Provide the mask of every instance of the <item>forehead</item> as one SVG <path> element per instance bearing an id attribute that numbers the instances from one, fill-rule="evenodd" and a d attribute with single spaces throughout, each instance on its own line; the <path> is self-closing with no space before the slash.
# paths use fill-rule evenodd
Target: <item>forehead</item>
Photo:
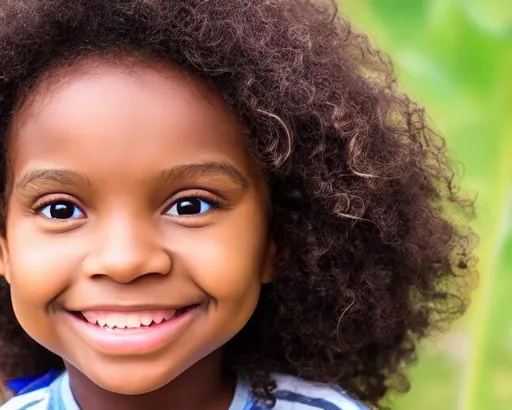
<path id="1" fill-rule="evenodd" d="M 11 157 L 16 168 L 22 167 L 29 160 L 43 161 L 62 160 L 68 157 L 69 162 L 80 157 L 72 154 L 87 152 L 99 154 L 108 151 L 111 158 L 104 158 L 107 163 L 126 163 L 127 157 L 138 157 L 155 166 L 160 158 L 165 164 L 209 159 L 208 156 L 227 156 L 239 162 L 247 162 L 248 158 L 243 141 L 241 125 L 218 95 L 198 79 L 174 67 L 161 64 L 127 60 L 123 63 L 113 63 L 96 59 L 52 71 L 40 80 L 15 116 L 11 128 Z M 66 166 L 74 164 L 60 164 Z"/>
<path id="2" fill-rule="evenodd" d="M 40 76 L 23 100 L 23 104 L 17 112 L 15 118 L 17 124 L 22 123 L 27 119 L 36 120 L 40 111 L 55 102 L 62 102 L 64 99 L 92 97 L 95 90 L 106 93 L 101 97 L 107 96 L 109 90 L 124 91 L 125 96 L 130 91 L 144 91 L 148 94 L 152 92 L 152 98 L 158 96 L 168 98 L 167 92 L 175 93 L 179 92 L 189 100 L 195 99 L 196 104 L 199 101 L 210 105 L 210 109 L 218 110 L 229 116 L 229 110 L 212 87 L 196 76 L 170 63 L 153 60 L 141 60 L 129 55 L 119 55 L 117 59 L 111 56 L 92 56 L 83 58 L 74 62 L 50 68 Z M 88 89 L 89 93 L 83 93 Z"/>

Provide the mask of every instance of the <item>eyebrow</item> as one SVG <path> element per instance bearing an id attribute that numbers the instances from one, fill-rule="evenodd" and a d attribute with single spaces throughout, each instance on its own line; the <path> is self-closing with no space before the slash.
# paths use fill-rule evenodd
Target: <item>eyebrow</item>
<path id="1" fill-rule="evenodd" d="M 16 189 L 21 190 L 36 182 L 55 182 L 64 185 L 84 185 L 88 186 L 92 185 L 92 182 L 88 175 L 84 173 L 67 169 L 55 169 L 45 168 L 43 169 L 37 169 L 31 170 L 22 175 L 22 176 L 15 184 Z"/>
<path id="2" fill-rule="evenodd" d="M 215 175 L 227 178 L 244 189 L 248 188 L 249 182 L 247 178 L 234 166 L 227 162 L 207 161 L 203 162 L 181 165 L 160 171 L 156 176 L 156 179 L 165 180 L 170 180 L 182 178 L 191 178 L 209 175 Z"/>
<path id="3" fill-rule="evenodd" d="M 167 169 L 161 171 L 154 175 L 152 179 L 167 181 L 175 179 L 199 177 L 209 175 L 216 175 L 227 178 L 234 182 L 242 188 L 246 189 L 249 185 L 248 179 L 234 166 L 226 162 L 207 161 L 203 162 L 180 165 Z M 36 169 L 26 172 L 15 184 L 16 189 L 21 190 L 32 184 L 39 182 L 52 182 L 68 186 L 74 185 L 79 186 L 93 186 L 92 178 L 83 172 L 67 169 L 49 169 Z"/>

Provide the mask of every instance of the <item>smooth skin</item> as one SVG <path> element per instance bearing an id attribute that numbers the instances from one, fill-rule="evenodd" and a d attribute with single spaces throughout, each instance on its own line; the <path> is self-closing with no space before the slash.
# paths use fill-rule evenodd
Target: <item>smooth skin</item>
<path id="1" fill-rule="evenodd" d="M 275 246 L 268 233 L 269 199 L 264 177 L 257 171 L 244 143 L 242 127 L 220 98 L 200 81 L 174 68 L 154 62 L 137 62 L 126 57 L 125 61 L 87 60 L 48 73 L 32 91 L 14 117 L 9 134 L 10 181 L 5 237 L 2 241 L 0 270 L 10 284 L 14 311 L 22 327 L 36 341 L 63 358 L 70 373 L 72 390 L 83 410 L 152 408 L 190 410 L 227 409 L 233 396 L 234 378 L 222 369 L 222 346 L 244 327 L 256 307 L 262 284 L 271 281 L 274 271 Z M 105 306 L 111 309 L 181 308 L 195 306 L 164 341 L 150 349 L 113 351 L 99 347 L 80 332 L 74 312 Z"/>

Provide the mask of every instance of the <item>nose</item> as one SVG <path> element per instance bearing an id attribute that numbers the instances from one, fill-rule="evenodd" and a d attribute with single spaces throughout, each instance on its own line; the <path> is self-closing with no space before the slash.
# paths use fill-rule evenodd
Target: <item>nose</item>
<path id="1" fill-rule="evenodd" d="M 166 275 L 170 273 L 172 265 L 170 255 L 163 246 L 158 243 L 158 232 L 140 222 L 136 223 L 126 217 L 124 220 L 111 221 L 103 228 L 101 233 L 92 237 L 95 242 L 92 247 L 94 251 L 90 252 L 83 263 L 83 270 L 87 277 L 108 277 L 117 282 L 125 284 L 132 282 L 144 276 L 153 275 Z"/>

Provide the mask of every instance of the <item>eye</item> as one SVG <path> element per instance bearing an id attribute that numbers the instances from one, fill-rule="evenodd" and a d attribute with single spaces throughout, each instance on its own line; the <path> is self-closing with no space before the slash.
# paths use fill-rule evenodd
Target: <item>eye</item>
<path id="1" fill-rule="evenodd" d="M 42 207 L 40 211 L 43 215 L 45 217 L 49 219 L 67 220 L 68 219 L 76 219 L 84 216 L 83 212 L 76 205 L 69 201 L 61 200 L 53 201 Z"/>
<path id="2" fill-rule="evenodd" d="M 174 203 L 167 213 L 173 216 L 186 216 L 202 214 L 207 212 L 213 208 L 213 204 L 210 202 L 199 198 L 193 197 L 188 198 L 184 198 L 180 199 Z"/>

